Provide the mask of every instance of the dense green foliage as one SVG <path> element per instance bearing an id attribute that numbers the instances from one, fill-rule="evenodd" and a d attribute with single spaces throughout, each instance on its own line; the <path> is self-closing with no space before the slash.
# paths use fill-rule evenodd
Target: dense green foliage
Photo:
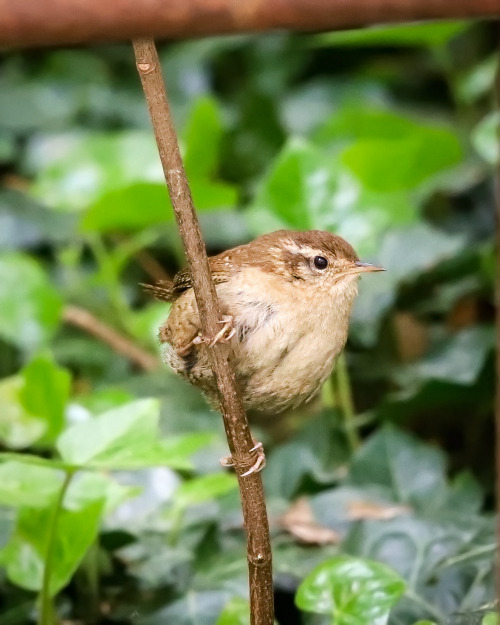
<path id="1" fill-rule="evenodd" d="M 492 517 L 493 465 L 493 295 L 495 274 L 492 166 L 498 159 L 498 113 L 492 113 L 495 55 L 494 37 L 487 24 L 443 23 L 298 37 L 286 35 L 222 38 L 163 46 L 161 56 L 193 194 L 211 254 L 280 227 L 330 229 L 346 237 L 363 259 L 384 265 L 388 272 L 362 279 L 346 353 L 318 399 L 293 413 L 256 421 L 254 432 L 265 444 L 269 464 L 263 473 L 272 528 L 278 621 L 282 624 L 389 625 L 492 623 L 494 529 Z M 138 285 L 178 270 L 183 257 L 129 46 L 6 54 L 0 76 L 0 612 L 2 625 L 52 624 L 58 616 L 67 622 L 157 625 L 230 625 L 248 623 L 246 561 L 235 477 L 220 468 L 218 459 L 227 453 L 220 419 L 208 409 L 202 398 L 159 363 L 156 332 L 169 306 L 149 300 Z M 141 359 L 126 356 L 101 338 L 99 321 L 140 350 Z M 83 309 L 92 315 L 82 327 L 74 319 Z"/>

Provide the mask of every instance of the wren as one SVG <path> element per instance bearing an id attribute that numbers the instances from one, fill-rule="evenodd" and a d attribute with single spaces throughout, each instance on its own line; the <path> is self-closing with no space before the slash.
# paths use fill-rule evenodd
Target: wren
<path id="1" fill-rule="evenodd" d="M 233 364 L 245 408 L 268 412 L 277 412 L 311 400 L 330 374 L 347 338 L 350 312 L 358 289 L 358 278 L 361 273 L 379 271 L 384 269 L 360 261 L 353 248 L 342 237 L 323 231 L 300 232 L 281 230 L 260 237 L 249 243 L 208 258 L 223 317 L 223 326 L 217 336 L 209 339 L 202 336 L 197 306 L 188 269 L 180 271 L 171 282 L 162 282 L 146 288 L 159 299 L 172 302 L 171 312 L 159 332 L 163 359 L 177 373 L 202 390 L 213 405 L 217 406 L 217 391 L 207 352 L 218 340 L 229 342 L 234 352 Z"/>

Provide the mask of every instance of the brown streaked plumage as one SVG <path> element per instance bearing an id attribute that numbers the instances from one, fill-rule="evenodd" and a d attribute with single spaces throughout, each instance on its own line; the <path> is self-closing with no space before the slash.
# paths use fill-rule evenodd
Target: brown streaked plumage
<path id="1" fill-rule="evenodd" d="M 317 231 L 299 232 L 282 230 L 262 236 L 251 242 L 210 258 L 209 261 L 223 315 L 232 317 L 232 331 L 226 333 L 234 350 L 234 364 L 245 407 L 266 411 L 279 411 L 310 399 L 325 381 L 346 341 L 350 311 L 357 292 L 357 278 L 361 272 L 382 270 L 376 267 L 360 262 L 353 248 L 341 237 L 327 232 Z M 171 311 L 159 334 L 164 359 L 174 371 L 202 389 L 212 403 L 216 403 L 216 388 L 206 353 L 210 347 L 201 336 L 200 324 L 189 271 L 185 269 L 176 275 L 173 281 L 145 287 L 159 299 L 172 302 Z"/>

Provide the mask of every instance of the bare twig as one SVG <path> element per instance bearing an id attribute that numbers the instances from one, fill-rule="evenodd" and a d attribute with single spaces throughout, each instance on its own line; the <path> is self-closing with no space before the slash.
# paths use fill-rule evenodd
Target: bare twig
<path id="1" fill-rule="evenodd" d="M 237 391 L 235 375 L 231 365 L 231 350 L 229 346 L 219 343 L 210 350 L 212 367 L 219 389 L 221 409 L 229 447 L 239 481 L 244 521 L 247 534 L 247 549 L 250 589 L 251 625 L 272 625 L 274 621 L 271 552 L 268 522 L 261 477 L 257 472 L 240 477 L 255 462 L 249 451 L 254 445 L 241 400 Z M 193 204 L 168 104 L 158 56 L 152 39 L 140 39 L 133 42 L 137 66 L 147 100 L 161 160 L 189 266 L 200 317 L 202 331 L 205 336 L 215 336 L 219 330 L 220 310 L 196 213 Z"/>
<path id="2" fill-rule="evenodd" d="M 78 327 L 97 338 L 108 345 L 115 351 L 129 359 L 132 362 L 146 371 L 151 371 L 158 368 L 160 363 L 158 358 L 139 347 L 130 339 L 120 334 L 114 329 L 101 321 L 88 311 L 82 308 L 74 306 L 66 306 L 63 311 L 63 319 L 65 322 Z"/>
<path id="3" fill-rule="evenodd" d="M 194 37 L 287 29 L 305 32 L 357 27 L 374 24 L 432 19 L 447 19 L 495 16 L 500 12 L 500 0 L 267 0 L 263 2 L 248 2 L 236 0 L 155 0 L 140 3 L 135 0 L 114 0 L 108 3 L 97 0 L 42 0 L 30 2 L 16 2 L 12 0 L 0 0 L 0 45 L 5 48 L 16 47 L 49 46 L 111 40 L 129 39 L 141 36 L 182 39 Z"/>
<path id="4" fill-rule="evenodd" d="M 167 281 L 171 280 L 172 278 L 155 258 L 145 250 L 140 250 L 135 253 L 134 257 L 143 270 L 145 271 L 154 282 Z"/>

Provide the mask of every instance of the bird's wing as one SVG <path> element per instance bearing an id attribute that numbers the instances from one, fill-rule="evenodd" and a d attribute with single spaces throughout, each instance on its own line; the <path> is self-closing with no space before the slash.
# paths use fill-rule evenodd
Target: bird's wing
<path id="1" fill-rule="evenodd" d="M 164 301 L 173 302 L 184 292 L 192 287 L 192 279 L 189 269 L 185 268 L 177 273 L 172 281 L 160 281 L 153 285 L 146 284 L 142 284 L 143 288 L 157 299 Z M 229 277 L 228 271 L 221 271 L 221 262 L 218 256 L 209 258 L 210 265 L 213 279 L 215 284 L 219 284 L 227 281 Z"/>
<path id="2" fill-rule="evenodd" d="M 186 268 L 178 272 L 174 278 L 173 287 L 174 298 L 177 297 L 185 291 L 192 287 L 192 279 L 190 271 Z M 215 284 L 219 284 L 225 282 L 229 279 L 229 275 L 227 271 L 220 271 L 220 262 L 218 257 L 211 257 L 209 260 L 212 277 Z"/>

